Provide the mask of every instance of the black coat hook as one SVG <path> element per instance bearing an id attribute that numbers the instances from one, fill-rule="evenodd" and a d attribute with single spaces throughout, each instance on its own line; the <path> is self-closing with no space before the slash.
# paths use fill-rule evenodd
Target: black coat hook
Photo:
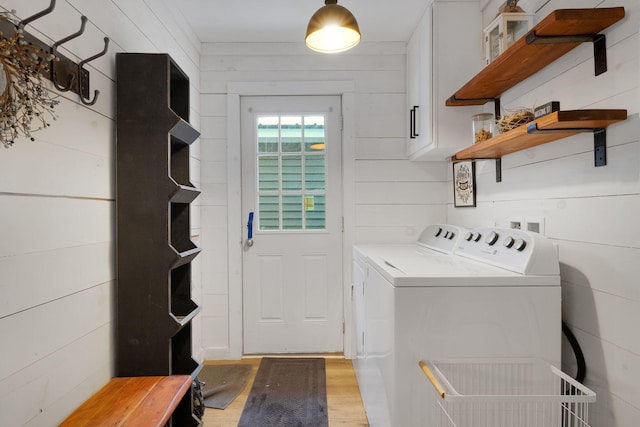
<path id="1" fill-rule="evenodd" d="M 81 22 L 80 29 L 76 32 L 50 44 L 29 33 L 25 28 L 29 24 L 53 12 L 56 5 L 56 0 L 49 0 L 49 7 L 21 20 L 16 16 L 14 11 L 1 15 L 12 15 L 11 19 L 0 19 L 1 29 L 4 33 L 9 33 L 13 30 L 23 39 L 22 43 L 27 43 L 35 47 L 33 54 L 41 66 L 40 73 L 42 77 L 51 80 L 57 90 L 62 92 L 71 91 L 78 94 L 85 105 L 93 105 L 96 101 L 99 93 L 96 89 L 93 99 L 90 99 L 89 90 L 90 86 L 89 81 L 90 74 L 88 70 L 84 69 L 84 65 L 93 60 L 106 54 L 108 47 L 109 39 L 105 38 L 105 45 L 103 51 L 78 63 L 57 50 L 61 45 L 83 34 L 88 20 L 87 16 L 81 16 Z"/>
<path id="2" fill-rule="evenodd" d="M 52 50 L 52 53 L 55 57 L 57 54 L 57 47 L 73 39 L 78 37 L 84 33 L 85 28 L 88 18 L 84 14 L 81 18 L 81 28 L 77 32 L 70 35 L 56 42 L 51 46 Z M 56 63 L 55 59 L 52 63 L 52 68 L 53 76 L 52 80 L 56 88 L 61 91 L 69 91 L 72 87 L 74 81 L 76 77 L 74 73 L 69 73 L 67 85 L 63 86 L 58 83 L 56 77 L 56 69 L 55 65 Z"/>
<path id="3" fill-rule="evenodd" d="M 108 49 L 110 39 L 108 37 L 104 37 L 104 49 L 100 52 L 95 55 L 85 59 L 78 64 L 79 70 L 78 74 L 80 78 L 80 87 L 82 88 L 84 83 L 84 79 L 83 66 L 87 63 L 96 59 L 106 54 Z M 94 93 L 94 97 L 92 100 L 86 99 L 82 93 L 82 90 L 80 90 L 80 97 L 83 104 L 87 105 L 91 105 L 95 104 L 99 95 L 100 91 L 95 89 Z M 87 87 L 90 84 L 86 81 Z"/>
<path id="4" fill-rule="evenodd" d="M 56 0 L 51 0 L 49 7 L 29 17 L 24 19 L 18 23 L 17 27 L 19 30 L 23 29 L 26 25 L 33 21 L 38 19 L 50 13 L 54 10 L 55 6 Z"/>

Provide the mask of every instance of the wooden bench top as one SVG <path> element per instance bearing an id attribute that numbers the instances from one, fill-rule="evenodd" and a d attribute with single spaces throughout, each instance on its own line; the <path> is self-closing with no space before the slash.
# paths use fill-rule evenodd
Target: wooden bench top
<path id="1" fill-rule="evenodd" d="M 163 376 L 129 377 L 114 378 L 80 406 L 59 425 L 64 427 L 99 426 L 116 426 L 125 427 L 156 426 L 163 427 L 168 421 L 176 407 L 193 383 L 190 375 L 179 375 L 177 376 Z"/>

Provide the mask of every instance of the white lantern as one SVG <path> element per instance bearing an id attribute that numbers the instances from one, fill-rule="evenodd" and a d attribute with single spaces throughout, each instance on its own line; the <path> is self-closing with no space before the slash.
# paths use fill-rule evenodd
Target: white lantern
<path id="1" fill-rule="evenodd" d="M 485 56 L 487 64 L 491 63 L 494 60 L 517 40 L 526 34 L 532 27 L 534 14 L 526 13 L 501 13 L 484 29 L 485 45 Z"/>

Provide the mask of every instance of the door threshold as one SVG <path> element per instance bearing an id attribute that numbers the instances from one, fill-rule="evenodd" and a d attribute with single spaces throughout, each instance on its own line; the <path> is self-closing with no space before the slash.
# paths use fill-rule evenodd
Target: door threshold
<path id="1" fill-rule="evenodd" d="M 248 359 L 268 357 L 291 358 L 317 358 L 319 357 L 327 359 L 345 359 L 344 354 L 340 352 L 341 353 L 282 353 L 260 354 L 246 354 L 241 357 L 244 359 Z"/>

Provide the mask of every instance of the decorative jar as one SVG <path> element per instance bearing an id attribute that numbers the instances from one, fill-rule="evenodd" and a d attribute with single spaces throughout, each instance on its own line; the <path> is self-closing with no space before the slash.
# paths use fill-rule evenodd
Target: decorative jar
<path id="1" fill-rule="evenodd" d="M 472 116 L 473 142 L 478 143 L 489 139 L 493 137 L 496 133 L 496 126 L 495 122 L 494 115 L 490 113 L 481 113 Z"/>

